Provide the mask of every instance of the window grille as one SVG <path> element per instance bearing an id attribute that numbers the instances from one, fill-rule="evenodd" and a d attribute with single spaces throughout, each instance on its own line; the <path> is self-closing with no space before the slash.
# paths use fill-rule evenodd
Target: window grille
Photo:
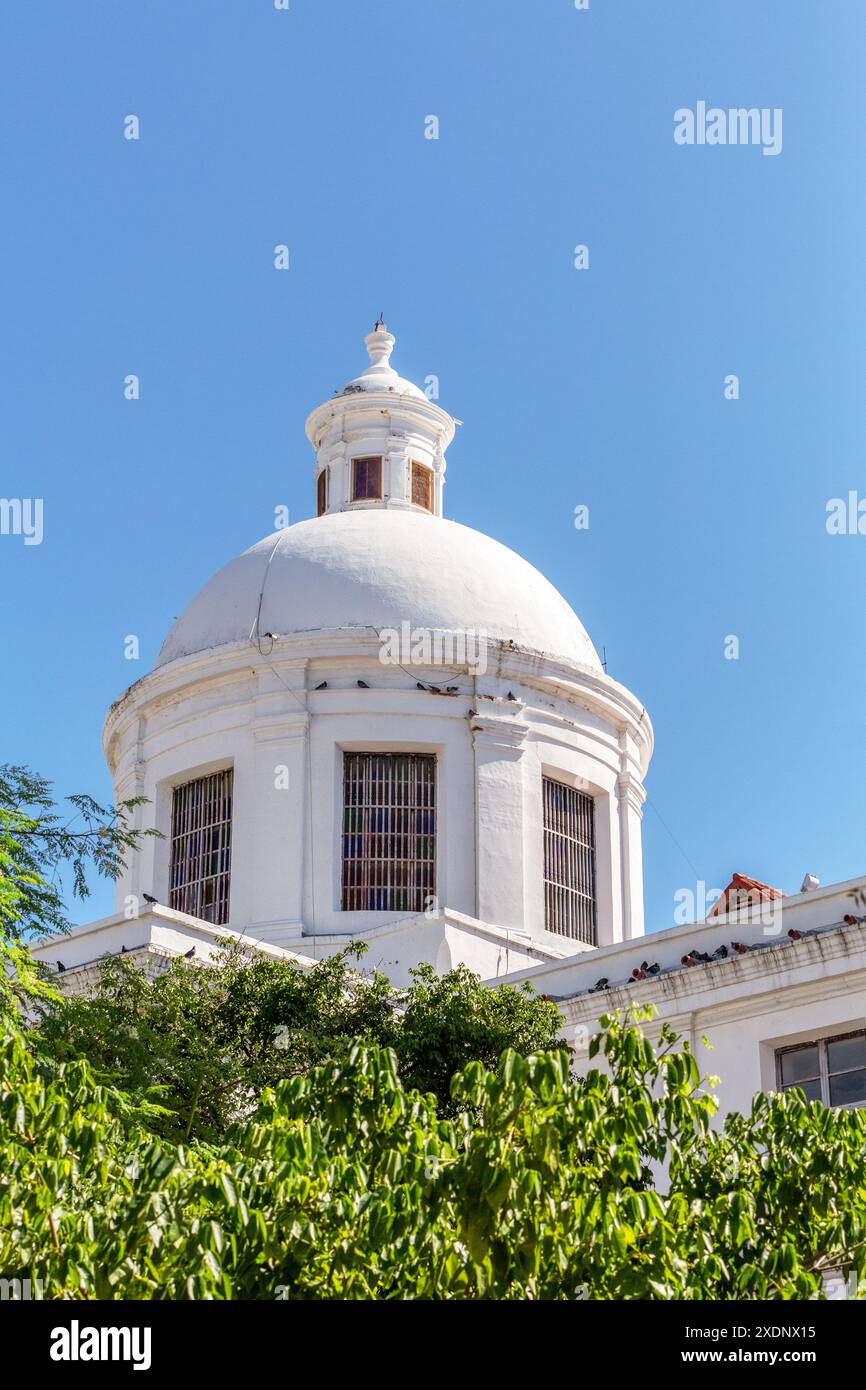
<path id="1" fill-rule="evenodd" d="M 321 470 L 318 476 L 317 483 L 317 515 L 320 516 L 327 511 L 328 500 L 329 471 L 327 467 Z"/>
<path id="2" fill-rule="evenodd" d="M 352 495 L 353 501 L 362 500 L 376 500 L 381 499 L 382 493 L 381 477 L 382 473 L 382 457 L 365 457 L 353 459 L 353 486 Z"/>
<path id="3" fill-rule="evenodd" d="M 866 1031 L 858 1031 L 780 1050 L 776 1055 L 778 1088 L 783 1091 L 797 1087 L 804 1092 L 808 1100 L 818 1100 L 828 1107 L 866 1105 Z"/>
<path id="4" fill-rule="evenodd" d="M 436 758 L 431 755 L 394 753 L 345 753 L 342 855 L 342 911 L 360 910 L 422 912 L 435 893 L 436 813 Z"/>
<path id="5" fill-rule="evenodd" d="M 592 797 L 546 776 L 543 781 L 545 929 L 592 945 L 596 944 L 596 911 L 594 804 Z"/>
<path id="6" fill-rule="evenodd" d="M 413 461 L 411 465 L 411 499 L 413 504 L 424 508 L 429 511 L 433 511 L 433 477 L 432 470 L 419 462 Z"/>
<path id="7" fill-rule="evenodd" d="M 222 926 L 228 921 L 229 909 L 233 772 L 228 769 L 189 782 L 174 789 L 172 813 L 170 883 L 170 907 Z"/>

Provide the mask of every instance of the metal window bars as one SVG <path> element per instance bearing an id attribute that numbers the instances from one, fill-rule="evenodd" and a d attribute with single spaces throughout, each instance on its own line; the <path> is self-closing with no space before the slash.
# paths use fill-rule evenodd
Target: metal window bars
<path id="1" fill-rule="evenodd" d="M 543 777 L 544 872 L 545 924 L 547 930 L 592 945 L 596 945 L 596 900 L 594 802 L 592 797 L 551 778 Z"/>
<path id="2" fill-rule="evenodd" d="M 226 925 L 229 914 L 233 775 L 231 768 L 189 782 L 173 789 L 170 876 L 170 907 L 218 925 Z"/>
<path id="3" fill-rule="evenodd" d="M 401 753 L 345 753 L 343 757 L 344 779 L 341 906 L 343 911 L 424 911 L 435 892 L 436 826 L 436 760 L 434 755 Z"/>

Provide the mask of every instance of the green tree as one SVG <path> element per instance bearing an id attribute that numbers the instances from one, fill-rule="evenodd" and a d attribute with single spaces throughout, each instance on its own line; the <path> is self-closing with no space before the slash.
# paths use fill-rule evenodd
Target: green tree
<path id="1" fill-rule="evenodd" d="M 703 1081 L 689 1046 L 665 1025 L 655 1046 L 642 1031 L 648 1012 L 609 1016 L 591 1047 L 604 1063 L 577 1079 L 562 1049 L 524 1056 L 510 1047 L 493 1066 L 474 1058 L 451 1078 L 447 1098 L 414 1089 L 409 1079 L 440 1089 L 455 1057 L 494 1047 L 508 1029 L 527 1047 L 535 1024 L 522 999 L 499 1001 L 462 971 L 439 982 L 426 970 L 397 998 L 379 978 L 348 977 L 346 960 L 289 975 L 265 962 L 176 970 L 165 990 L 166 1025 L 179 1031 L 168 1052 L 174 1066 L 193 1054 L 183 1085 L 199 1091 L 166 1116 L 151 1104 L 145 1051 L 158 1042 L 152 1005 L 161 993 L 125 962 L 105 966 L 129 999 L 105 1027 L 142 1009 L 153 1032 L 136 1039 L 138 1071 L 131 1091 L 110 1083 L 57 1032 L 50 1047 L 42 1033 L 23 1030 L 17 1004 L 46 993 L 20 941 L 44 885 L 34 835 L 27 859 L 6 819 L 0 831 L 0 1278 L 29 1280 L 51 1298 L 247 1298 L 744 1299 L 821 1297 L 823 1272 L 842 1268 L 866 1284 L 866 1111 L 828 1110 L 797 1091 L 757 1096 L 748 1115 L 731 1114 L 717 1130 L 712 1079 Z M 204 1072 L 203 1027 L 217 1024 L 210 1051 L 224 1071 L 233 1029 L 240 1022 L 247 1064 L 234 1078 L 230 1103 L 217 1097 L 213 1071 Z M 230 1132 L 211 1143 L 153 1133 L 161 1125 L 194 1133 L 198 1110 L 214 1132 L 236 1112 Z M 350 1042 L 351 1033 L 389 1038 L 392 1048 Z M 286 1048 L 270 1047 L 271 1028 L 285 1029 Z M 287 1074 L 269 1085 L 273 1051 Z M 201 995 L 199 1015 L 185 1003 L 190 992 Z M 46 1007 L 49 1017 L 62 1018 L 61 1001 Z M 535 1021 L 547 1039 L 551 1019 Z M 252 1018 L 238 1020 L 252 998 Z"/>
<path id="2" fill-rule="evenodd" d="M 72 813 L 64 818 L 57 809 L 50 782 L 22 766 L 4 764 L 0 766 L 0 925 L 9 940 L 24 940 L 35 935 L 67 931 L 69 926 L 62 900 L 60 878 L 64 869 L 71 875 L 73 895 L 81 899 L 89 896 L 88 866 L 104 877 L 116 878 L 123 867 L 125 854 L 138 848 L 144 837 L 159 834 L 153 829 L 142 831 L 132 828 L 129 822 L 136 808 L 147 798 L 132 798 L 108 809 L 84 793 L 67 797 Z"/>
<path id="3" fill-rule="evenodd" d="M 502 1052 L 510 1048 L 524 1055 L 566 1046 L 561 1036 L 562 1020 L 555 1004 L 539 996 L 531 986 L 487 988 L 478 976 L 462 965 L 439 976 L 430 964 L 423 964 L 412 972 L 413 984 L 401 997 L 399 1026 L 395 1038 L 388 1040 L 397 1053 L 401 1077 L 411 1088 L 436 1094 L 443 1114 L 452 1108 L 450 1082 L 456 1072 L 475 1060 L 494 1069 Z"/>
<path id="4" fill-rule="evenodd" d="M 195 1137 L 212 1140 L 222 1137 L 234 1120 L 253 1111 L 259 1092 L 332 1056 L 346 1053 L 355 1037 L 387 1041 L 393 1030 L 393 1006 L 390 984 L 383 975 L 365 979 L 349 969 L 357 947 L 305 970 L 289 962 L 227 948 L 213 962 L 192 966 L 183 959 L 172 962 L 164 972 L 151 981 L 136 963 L 123 956 L 106 957 L 100 964 L 98 983 L 85 995 L 45 1000 L 40 1008 L 43 1051 L 60 1061 L 85 1057 L 101 1075 L 143 1099 L 158 1098 L 163 1108 L 155 1124 L 158 1132 L 177 1139 Z"/>
<path id="5" fill-rule="evenodd" d="M 713 1089 L 701 1082 L 690 1048 L 665 1027 L 655 1048 L 634 1016 L 612 1017 L 597 1040 L 606 1064 L 576 1080 L 562 1051 L 525 1058 L 507 1051 L 494 1070 L 474 1061 L 452 1080 L 453 1117 L 440 1117 L 435 1099 L 404 1086 L 394 1051 L 360 1047 L 265 1091 L 256 1112 L 218 1146 L 177 1144 L 145 1134 L 140 1110 L 120 1093 L 99 1083 L 84 1060 L 48 1067 L 7 1024 L 0 1050 L 0 1276 L 42 1280 L 46 1297 L 321 1299 L 453 1298 L 538 1299 L 802 1298 L 821 1295 L 821 1271 L 842 1265 L 864 1275 L 866 1118 L 861 1111 L 829 1111 L 795 1091 L 757 1099 L 749 1116 L 730 1116 L 720 1132 L 713 1131 Z M 667 1183 L 656 1181 L 659 1164 L 667 1167 Z"/>
<path id="6" fill-rule="evenodd" d="M 411 1087 L 436 1094 L 443 1114 L 450 1108 L 450 1078 L 471 1059 L 493 1066 L 506 1046 L 527 1054 L 558 1045 L 561 1020 L 556 1007 L 527 988 L 487 989 L 473 973 L 461 967 L 438 978 L 429 966 L 415 970 L 410 988 L 396 991 L 382 973 L 361 974 L 351 967 L 366 948 L 356 945 L 307 969 L 236 949 L 224 951 L 216 962 L 192 967 L 181 959 L 151 982 L 127 956 L 107 957 L 101 964 L 98 982 L 86 996 L 48 1000 L 40 1008 L 44 1051 L 60 1061 L 85 1056 L 101 1075 L 144 1100 L 159 1098 L 164 1109 L 156 1129 L 173 1138 L 219 1139 L 233 1121 L 251 1112 L 262 1090 L 331 1058 L 345 1057 L 358 1041 L 394 1048 L 403 1080 Z"/>
<path id="7" fill-rule="evenodd" d="M 110 810 L 84 794 L 68 797 L 73 813 L 64 821 L 55 808 L 50 783 L 22 766 L 0 765 L 0 967 L 0 1014 L 16 1012 L 24 1005 L 59 998 L 46 981 L 44 970 L 35 966 L 24 944 L 31 936 L 69 930 L 61 895 L 60 876 L 65 867 L 71 874 L 73 893 L 80 898 L 88 895 L 87 870 L 90 865 L 99 874 L 114 878 L 122 866 L 124 853 L 137 849 L 143 837 L 157 832 L 132 830 L 128 820 L 142 799 L 131 799 Z"/>

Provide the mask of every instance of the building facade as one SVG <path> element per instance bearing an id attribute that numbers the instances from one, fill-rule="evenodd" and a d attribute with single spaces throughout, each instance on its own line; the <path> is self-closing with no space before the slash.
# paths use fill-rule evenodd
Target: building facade
<path id="1" fill-rule="evenodd" d="M 527 979 L 559 1002 L 579 1055 L 601 1012 L 635 998 L 655 1003 L 690 1034 L 712 1031 L 737 1091 L 771 1084 L 778 1054 L 816 1035 L 817 1083 L 827 1086 L 836 1060 L 856 1055 L 856 1042 L 830 1049 L 827 1039 L 863 1035 L 863 927 L 854 899 L 863 881 L 777 900 L 784 917 L 813 935 L 767 937 L 751 903 L 738 927 L 740 950 L 728 947 L 730 916 L 644 938 L 641 813 L 653 739 L 650 719 L 640 700 L 607 675 L 578 616 L 540 573 L 510 549 L 444 516 L 447 451 L 459 423 L 391 367 L 394 338 L 380 322 L 366 338 L 370 365 L 309 416 L 305 430 L 314 452 L 311 518 L 276 532 L 227 563 L 187 606 L 165 639 L 156 667 L 119 697 L 104 721 L 104 747 L 118 801 L 145 796 L 137 825 L 160 830 L 125 867 L 112 917 L 77 929 L 62 945 L 68 986 L 83 987 L 106 951 L 135 950 L 150 967 L 194 949 L 200 960 L 230 940 L 308 965 L 357 939 L 368 943 L 367 961 L 402 985 L 422 960 L 443 971 L 463 962 L 490 982 Z M 688 956 L 692 937 L 727 951 L 706 961 Z M 52 960 L 57 943 L 44 942 L 34 954 Z"/>

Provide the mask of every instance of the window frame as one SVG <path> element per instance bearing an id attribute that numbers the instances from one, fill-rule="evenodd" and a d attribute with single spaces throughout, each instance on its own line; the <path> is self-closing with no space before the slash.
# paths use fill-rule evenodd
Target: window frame
<path id="1" fill-rule="evenodd" d="M 378 747 L 374 744 L 340 748 L 336 769 L 339 815 L 337 821 L 337 910 L 341 914 L 365 912 L 421 915 L 437 895 L 442 842 L 438 812 L 440 796 L 440 751 L 430 747 Z M 426 775 L 417 783 L 414 800 L 404 800 L 394 793 L 400 782 L 391 774 L 380 779 L 381 799 L 374 796 L 376 777 L 371 778 L 370 769 L 377 758 L 395 763 L 399 758 L 426 764 Z M 358 764 L 367 759 L 365 778 L 370 779 L 370 789 L 357 795 L 360 780 Z M 386 856 L 374 850 L 389 838 L 398 851 Z M 431 841 L 431 853 L 426 857 L 417 853 L 420 842 Z M 407 851 L 414 841 L 415 853 L 398 853 L 401 835 Z M 361 841 L 361 854 L 349 853 L 351 841 Z M 355 799 L 350 799 L 351 776 L 354 772 Z M 403 873 L 414 881 L 399 882 Z M 377 817 L 376 810 L 395 813 Z M 401 811 L 408 811 L 401 828 Z M 420 821 L 427 812 L 429 825 Z M 353 820 L 352 810 L 359 813 Z"/>
<path id="2" fill-rule="evenodd" d="M 410 498 L 411 504 L 432 514 L 434 510 L 434 476 L 433 469 L 419 460 L 411 459 L 410 464 Z M 415 500 L 415 488 L 416 470 L 419 475 L 423 475 L 426 483 L 426 494 L 429 502 L 422 503 Z"/>
<path id="3" fill-rule="evenodd" d="M 591 792 L 575 786 L 563 777 L 542 771 L 541 786 L 542 865 L 542 882 L 544 930 L 554 935 L 592 947 L 598 946 L 598 848 L 596 796 Z M 548 824 L 548 785 L 575 799 L 572 824 L 580 824 L 580 816 L 588 817 L 590 829 L 590 843 L 585 843 L 577 836 Z M 560 842 L 564 858 L 569 868 L 571 882 L 563 882 L 548 876 L 551 843 L 554 839 Z M 581 851 L 589 851 L 590 893 L 581 887 L 578 880 L 581 866 Z M 558 904 L 559 914 L 565 914 L 564 925 L 553 925 L 553 903 Z M 584 903 L 589 903 L 589 925 L 584 921 L 581 909 Z"/>
<path id="4" fill-rule="evenodd" d="M 234 766 L 229 764 L 179 778 L 170 786 L 168 825 L 168 904 L 172 910 L 183 912 L 215 925 L 224 926 L 230 921 L 231 902 L 232 846 L 234 819 Z M 213 784 L 215 795 L 227 800 L 227 813 L 218 818 L 197 824 L 187 821 L 186 828 L 179 828 L 178 798 L 192 787 L 209 783 Z M 176 872 L 182 863 L 188 864 L 193 857 L 189 852 L 189 842 L 197 835 L 203 838 L 207 831 L 221 830 L 217 845 L 201 846 L 196 853 L 200 861 L 207 855 L 225 855 L 226 864 L 215 873 L 199 872 L 185 882 L 175 883 Z M 186 839 L 186 854 L 183 862 L 177 857 L 176 846 Z M 211 902 L 203 902 L 209 884 L 215 885 Z M 223 780 L 222 792 L 218 787 L 219 778 Z M 215 910 L 208 916 L 209 908 Z"/>
<path id="5" fill-rule="evenodd" d="M 351 502 L 374 502 L 383 500 L 383 457 L 374 455 L 364 455 L 351 458 Z M 378 471 L 378 492 L 374 494 L 366 493 L 360 495 L 358 491 L 358 465 L 367 465 L 376 463 Z"/>
<path id="6" fill-rule="evenodd" d="M 325 466 L 320 471 L 317 478 L 316 493 L 317 510 L 316 514 L 318 518 L 327 512 L 329 503 L 329 467 Z"/>
<path id="7" fill-rule="evenodd" d="M 818 1079 L 821 1093 L 820 1099 L 827 1109 L 857 1109 L 866 1107 L 866 1100 L 834 1103 L 831 1098 L 831 1079 L 851 1071 L 864 1071 L 865 1067 L 855 1067 L 831 1072 L 829 1068 L 829 1046 L 833 1043 L 856 1037 L 866 1040 L 866 1029 L 860 1028 L 841 1033 L 807 1039 L 801 1042 L 775 1049 L 776 1090 L 780 1092 L 801 1088 L 801 1082 L 784 1083 L 782 1072 L 783 1057 L 810 1048 L 816 1048 L 818 1055 L 818 1078 L 804 1078 L 808 1080 Z"/>

